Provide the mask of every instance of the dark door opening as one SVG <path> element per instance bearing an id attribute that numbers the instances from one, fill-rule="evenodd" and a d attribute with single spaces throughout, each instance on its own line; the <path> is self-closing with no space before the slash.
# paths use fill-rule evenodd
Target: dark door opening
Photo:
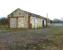
<path id="1" fill-rule="evenodd" d="M 43 19 L 42 24 L 43 28 L 45 28 L 45 21 Z"/>
<path id="2" fill-rule="evenodd" d="M 48 20 L 43 20 L 42 23 L 43 28 L 46 28 L 48 26 L 47 21 Z"/>

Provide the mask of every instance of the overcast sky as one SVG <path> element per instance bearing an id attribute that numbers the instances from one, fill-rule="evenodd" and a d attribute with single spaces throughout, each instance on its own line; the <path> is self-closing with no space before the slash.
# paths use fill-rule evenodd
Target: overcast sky
<path id="1" fill-rule="evenodd" d="M 7 15 L 11 13 L 13 11 L 18 8 L 23 9 L 23 10 L 31 12 L 45 17 L 47 16 L 47 12 L 48 14 L 48 18 L 52 19 L 56 18 L 61 19 L 63 19 L 63 0 L 0 0 L 0 18 L 3 17 L 7 17 Z"/>

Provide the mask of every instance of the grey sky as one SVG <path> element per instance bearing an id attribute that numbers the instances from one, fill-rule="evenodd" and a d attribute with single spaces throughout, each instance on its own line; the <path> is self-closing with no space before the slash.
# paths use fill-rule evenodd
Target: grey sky
<path id="1" fill-rule="evenodd" d="M 2 16 L 3 17 L 7 17 L 8 13 L 9 14 L 16 9 L 19 8 L 23 9 L 23 10 L 31 12 L 42 16 L 46 17 L 46 16 L 48 12 L 48 17 L 51 19 L 58 18 L 59 19 L 63 19 L 63 0 L 0 0 L 0 18 Z"/>

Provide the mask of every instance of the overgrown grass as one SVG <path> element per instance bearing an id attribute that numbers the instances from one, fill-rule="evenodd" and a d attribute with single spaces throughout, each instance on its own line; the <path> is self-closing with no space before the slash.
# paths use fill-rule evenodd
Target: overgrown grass
<path id="1" fill-rule="evenodd" d="M 36 30 L 38 29 L 26 30 L 28 29 L 23 30 L 25 29 L 10 29 L 4 26 L 5 27 L 1 27 L 0 30 L 0 42 L 4 41 L 3 42 L 5 43 L 6 41 L 7 43 L 6 47 L 8 45 L 11 49 L 12 50 L 20 50 L 18 49 L 23 50 L 45 50 L 43 49 L 48 50 L 46 49 L 50 48 L 50 50 L 54 49 L 52 50 L 58 50 L 60 47 L 60 50 L 62 50 L 63 48 L 63 27 L 51 27 L 40 29 Z M 4 30 L 6 31 L 3 31 Z"/>

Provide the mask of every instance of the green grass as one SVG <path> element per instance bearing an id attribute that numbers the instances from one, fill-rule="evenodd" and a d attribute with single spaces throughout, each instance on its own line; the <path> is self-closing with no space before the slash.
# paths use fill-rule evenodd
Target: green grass
<path id="1" fill-rule="evenodd" d="M 29 50 L 33 50 L 34 49 L 34 50 L 40 50 L 45 48 L 47 50 L 46 48 L 55 48 L 56 47 L 56 49 L 53 49 L 53 50 L 58 50 L 60 48 L 61 50 L 63 49 L 63 27 L 48 27 L 48 28 L 43 28 L 43 29 L 32 29 L 32 30 L 31 29 L 29 30 L 29 29 L 11 29 L 5 26 L 3 27 L 4 26 L 0 27 L 0 42 L 3 41 L 4 43 L 7 42 L 8 44 L 5 46 L 10 45 L 11 48 L 14 50 L 16 50 L 17 47 L 17 50 L 20 48 L 21 50 L 28 50 L 29 49 Z M 10 43 L 8 43 L 10 41 Z M 16 48 L 14 49 L 14 47 Z M 57 48 L 58 48 L 58 49 Z"/>

